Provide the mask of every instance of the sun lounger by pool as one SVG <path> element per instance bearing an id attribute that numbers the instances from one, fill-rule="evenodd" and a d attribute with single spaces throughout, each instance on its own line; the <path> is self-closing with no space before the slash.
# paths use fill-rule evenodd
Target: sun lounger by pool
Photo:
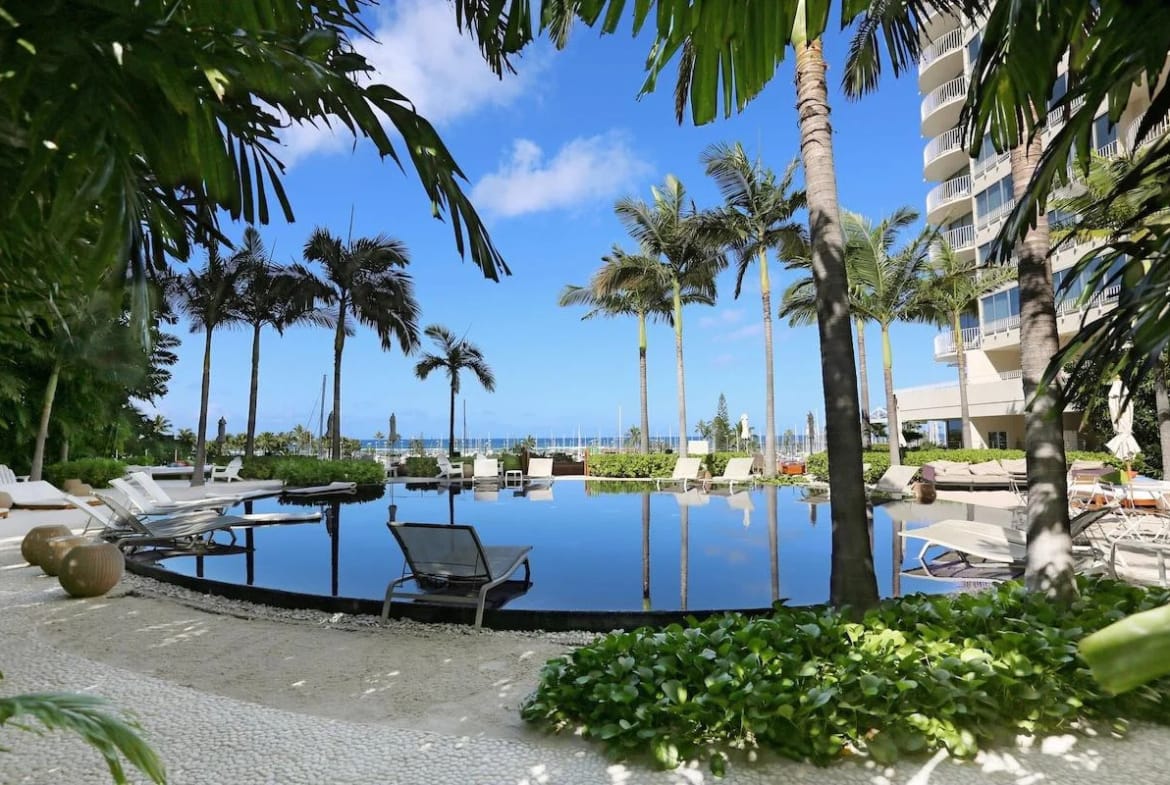
<path id="1" fill-rule="evenodd" d="M 525 482 L 531 482 L 550 483 L 555 479 L 552 472 L 553 458 L 538 458 L 534 457 L 529 459 L 528 470 L 524 478 Z"/>
<path id="2" fill-rule="evenodd" d="M 914 478 L 919 473 L 919 467 L 913 466 L 898 465 L 888 467 L 876 483 L 867 487 L 868 492 L 873 496 L 900 498 L 908 495 L 911 491 L 911 485 Z"/>
<path id="3" fill-rule="evenodd" d="M 99 534 L 105 539 L 112 541 L 120 547 L 160 543 L 188 543 L 219 530 L 227 530 L 234 540 L 229 527 L 243 523 L 243 519 L 233 516 L 220 515 L 213 511 L 197 511 L 145 522 L 119 501 L 110 495 L 98 491 L 97 495 L 107 509 L 89 506 L 84 500 L 71 496 L 66 497 L 71 504 L 85 513 L 92 523 L 97 523 L 101 528 Z"/>
<path id="4" fill-rule="evenodd" d="M 499 465 L 498 459 L 482 457 L 477 456 L 474 460 L 473 467 L 473 482 L 490 482 L 494 483 L 498 482 L 500 478 Z"/>
<path id="5" fill-rule="evenodd" d="M 16 475 L 6 464 L 0 464 L 0 486 L 12 484 L 19 482 L 24 482 L 28 479 L 27 475 Z"/>
<path id="6" fill-rule="evenodd" d="M 223 480 L 229 483 L 233 481 L 242 479 L 239 473 L 242 468 L 243 462 L 241 458 L 237 457 L 229 461 L 227 465 L 223 467 L 216 466 L 212 468 L 210 478 L 213 483 L 217 480 Z"/>
<path id="7" fill-rule="evenodd" d="M 688 483 L 697 481 L 702 465 L 702 459 L 695 457 L 679 457 L 676 462 L 672 475 L 668 478 L 656 478 L 657 489 L 661 490 L 664 485 L 680 485 L 681 490 L 686 491 Z"/>
<path id="8" fill-rule="evenodd" d="M 323 516 L 320 511 L 306 511 L 302 512 L 284 512 L 248 513 L 237 516 L 242 519 L 245 523 L 231 526 L 233 528 L 243 528 L 262 525 L 273 525 L 299 523 L 314 522 L 319 521 Z"/>
<path id="9" fill-rule="evenodd" d="M 0 490 L 11 496 L 13 508 L 44 509 L 64 509 L 69 507 L 70 503 L 66 500 L 64 492 L 47 481 L 26 481 L 0 485 Z"/>
<path id="10" fill-rule="evenodd" d="M 525 567 L 524 587 L 531 585 L 529 556 L 532 546 L 483 546 L 473 526 L 389 521 L 388 525 L 404 554 L 408 572 L 388 585 L 382 610 L 383 623 L 388 619 L 393 598 L 410 596 L 419 602 L 468 605 L 476 608 L 475 627 L 481 626 L 488 592 L 509 579 L 521 565 Z M 396 591 L 402 584 L 413 580 L 419 585 L 420 593 L 408 594 Z"/>
<path id="11" fill-rule="evenodd" d="M 228 505 L 236 503 L 248 498 L 252 498 L 259 494 L 274 495 L 279 489 L 279 485 L 270 490 L 261 490 L 221 495 L 214 495 L 209 492 L 204 498 L 191 500 L 176 500 L 149 474 L 142 472 L 131 472 L 128 479 L 140 488 L 143 493 L 159 507 L 174 506 L 178 507 L 189 506 L 195 506 L 199 504 L 210 505 L 214 502 L 221 502 Z"/>
<path id="12" fill-rule="evenodd" d="M 165 503 L 157 501 L 148 496 L 141 487 L 128 481 L 117 478 L 111 481 L 111 486 L 123 494 L 134 511 L 140 515 L 149 516 L 169 515 L 196 510 L 215 510 L 221 514 L 229 507 L 239 502 L 238 498 L 216 499 L 208 498 L 179 502 L 172 500 Z"/>
<path id="13" fill-rule="evenodd" d="M 342 493 L 353 493 L 356 489 L 356 483 L 352 482 L 342 482 L 338 481 L 322 486 L 316 486 L 297 488 L 288 488 L 283 490 L 283 495 L 296 496 L 311 496 L 326 495 Z"/>
<path id="14" fill-rule="evenodd" d="M 735 484 L 746 485 L 751 485 L 755 483 L 755 479 L 751 472 L 753 463 L 753 459 L 749 457 L 729 458 L 722 474 L 705 482 L 713 485 L 718 484 L 727 484 L 730 491 L 734 492 Z"/>
<path id="15" fill-rule="evenodd" d="M 462 480 L 464 476 L 464 468 L 462 462 L 452 464 L 449 457 L 445 455 L 439 455 L 437 458 L 439 473 L 437 477 L 441 479 L 452 479 L 457 478 Z"/>

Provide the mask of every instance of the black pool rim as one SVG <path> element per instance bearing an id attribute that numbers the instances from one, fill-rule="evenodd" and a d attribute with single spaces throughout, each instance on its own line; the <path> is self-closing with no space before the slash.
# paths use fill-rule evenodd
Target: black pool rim
<path id="1" fill-rule="evenodd" d="M 660 628 L 692 618 L 699 620 L 725 613 L 737 613 L 747 616 L 766 616 L 774 613 L 774 608 L 637 611 L 615 611 L 516 609 L 485 609 L 482 627 L 499 630 L 532 631 L 573 631 L 608 632 L 621 629 L 630 630 L 642 627 Z M 380 616 L 382 608 L 381 600 L 346 597 L 326 596 L 244 585 L 189 576 L 138 560 L 128 554 L 125 566 L 130 573 L 208 595 L 280 608 L 360 615 Z M 391 608 L 391 619 L 407 619 L 427 623 L 473 624 L 475 608 L 396 601 Z"/>

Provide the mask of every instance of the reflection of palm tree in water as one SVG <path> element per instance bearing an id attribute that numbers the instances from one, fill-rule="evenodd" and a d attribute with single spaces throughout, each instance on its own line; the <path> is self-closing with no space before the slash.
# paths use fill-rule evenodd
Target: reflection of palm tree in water
<path id="1" fill-rule="evenodd" d="M 325 510 L 325 525 L 331 541 L 331 596 L 338 596 L 339 586 L 339 569 L 340 513 L 341 505 L 340 501 L 329 502 Z"/>
<path id="2" fill-rule="evenodd" d="M 681 536 L 680 555 L 680 610 L 687 611 L 689 578 L 688 570 L 689 554 L 689 507 L 685 505 L 680 507 L 680 532 Z"/>
<path id="3" fill-rule="evenodd" d="M 901 597 L 901 574 L 904 557 L 904 543 L 901 535 L 905 522 L 898 519 L 892 519 L 892 596 Z"/>
<path id="4" fill-rule="evenodd" d="M 767 507 L 769 543 L 771 589 L 771 602 L 776 603 L 780 599 L 778 537 L 778 517 L 777 486 L 769 484 L 764 487 L 765 498 Z M 814 510 L 816 505 L 810 505 Z"/>
<path id="5" fill-rule="evenodd" d="M 650 492 L 642 492 L 642 588 L 643 612 L 651 610 L 650 584 Z"/>

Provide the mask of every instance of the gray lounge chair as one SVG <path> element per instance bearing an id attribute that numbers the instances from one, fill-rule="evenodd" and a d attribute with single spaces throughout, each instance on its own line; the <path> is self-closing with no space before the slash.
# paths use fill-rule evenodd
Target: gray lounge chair
<path id="1" fill-rule="evenodd" d="M 221 514 L 229 507 L 237 503 L 237 499 L 208 498 L 181 502 L 173 500 L 166 502 L 159 502 L 147 495 L 141 487 L 122 479 L 116 478 L 110 481 L 111 486 L 123 494 L 135 512 L 144 516 L 166 516 L 199 510 L 214 510 Z"/>
<path id="2" fill-rule="evenodd" d="M 383 623 L 389 618 L 392 601 L 395 596 L 412 596 L 418 601 L 475 606 L 475 627 L 481 627 L 488 592 L 508 580 L 521 565 L 525 567 L 524 587 L 531 585 L 529 555 L 532 546 L 483 546 L 473 526 L 389 521 L 387 525 L 398 542 L 406 561 L 408 573 L 388 584 L 382 611 Z M 412 580 L 417 583 L 421 591 L 413 594 L 395 591 L 404 583 Z"/>
<path id="3" fill-rule="evenodd" d="M 235 536 L 230 527 L 247 525 L 247 521 L 239 517 L 222 515 L 213 510 L 198 511 L 145 521 L 114 497 L 107 493 L 97 492 L 97 496 L 109 510 L 91 507 L 78 497 L 66 496 L 67 500 L 101 526 L 100 536 L 122 547 L 161 543 L 193 543 L 220 530 L 228 531 L 234 544 Z"/>

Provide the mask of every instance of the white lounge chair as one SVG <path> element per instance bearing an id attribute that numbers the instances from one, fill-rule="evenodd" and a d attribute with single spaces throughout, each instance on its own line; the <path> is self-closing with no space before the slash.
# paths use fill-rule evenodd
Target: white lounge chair
<path id="1" fill-rule="evenodd" d="M 687 488 L 688 482 L 696 481 L 702 466 L 702 459 L 695 457 L 679 457 L 676 462 L 674 469 L 670 478 L 656 478 L 657 489 L 661 490 L 664 484 L 668 485 L 679 484 L 684 492 Z"/>
<path id="2" fill-rule="evenodd" d="M 163 516 L 196 510 L 216 510 L 222 515 L 227 508 L 237 503 L 240 499 L 233 497 L 207 498 L 180 502 L 172 500 L 168 502 L 159 502 L 151 498 L 138 486 L 120 478 L 114 478 L 110 485 L 123 494 L 135 512 L 145 516 Z"/>
<path id="3" fill-rule="evenodd" d="M 909 495 L 914 477 L 918 474 L 920 467 L 916 466 L 895 465 L 889 466 L 877 482 L 867 488 L 868 492 L 872 495 L 887 497 L 899 498 Z"/>
<path id="4" fill-rule="evenodd" d="M 389 521 L 388 525 L 404 555 L 408 572 L 388 585 L 382 610 L 382 622 L 388 620 L 393 597 L 413 596 L 417 601 L 475 606 L 475 627 L 481 627 L 488 591 L 508 580 L 521 565 L 525 567 L 524 583 L 525 589 L 531 584 L 529 554 L 533 546 L 483 546 L 473 526 Z M 421 591 L 411 595 L 395 591 L 404 583 L 412 580 L 417 583 Z"/>
<path id="5" fill-rule="evenodd" d="M 755 478 L 752 474 L 753 458 L 748 457 L 730 458 L 722 474 L 705 481 L 704 485 L 727 484 L 730 492 L 734 492 L 735 484 L 746 485 L 751 485 L 755 484 Z"/>
<path id="6" fill-rule="evenodd" d="M 499 465 L 498 459 L 477 456 L 474 460 L 473 469 L 473 482 L 498 482 L 500 478 Z"/>
<path id="7" fill-rule="evenodd" d="M 527 473 L 524 478 L 525 482 L 532 482 L 551 483 L 554 479 L 552 471 L 553 459 L 545 457 L 533 457 L 529 459 Z"/>
<path id="8" fill-rule="evenodd" d="M 451 479 L 456 478 L 463 479 L 464 475 L 464 467 L 462 462 L 452 464 L 448 456 L 444 455 L 439 455 L 437 459 L 439 470 L 437 477 Z"/>
<path id="9" fill-rule="evenodd" d="M 101 528 L 99 534 L 105 539 L 112 541 L 120 547 L 160 543 L 192 543 L 221 530 L 228 531 L 233 543 L 236 537 L 231 527 L 244 525 L 248 522 L 235 516 L 220 515 L 213 510 L 191 512 L 145 522 L 119 501 L 107 493 L 99 492 L 95 494 L 108 508 L 92 507 L 83 500 L 72 496 L 65 497 L 71 504 L 86 513 L 91 522 L 84 528 L 87 532 L 91 523 L 97 523 Z"/>
<path id="10" fill-rule="evenodd" d="M 13 507 L 39 509 L 58 509 L 67 508 L 70 504 L 66 501 L 64 492 L 47 481 L 26 481 L 0 485 L 0 490 L 8 494 L 11 498 Z"/>
<path id="11" fill-rule="evenodd" d="M 672 493 L 680 507 L 704 506 L 710 502 L 710 495 L 701 492 L 698 488 L 693 488 L 686 490 Z"/>
<path id="12" fill-rule="evenodd" d="M 0 486 L 27 481 L 29 475 L 16 475 L 6 464 L 0 464 Z"/>
<path id="13" fill-rule="evenodd" d="M 242 458 L 237 457 L 230 460 L 226 466 L 222 467 L 216 466 L 212 467 L 211 474 L 211 481 L 222 480 L 229 482 L 242 479 L 239 473 L 243 464 Z"/>
<path id="14" fill-rule="evenodd" d="M 267 481 L 256 481 L 255 484 L 266 486 L 249 490 L 217 495 L 209 491 L 204 498 L 189 500 L 192 505 L 196 502 L 203 503 L 212 501 L 223 502 L 233 501 L 237 503 L 250 499 L 276 495 L 280 494 L 283 484 L 281 480 L 271 480 Z M 176 500 L 155 480 L 153 476 L 145 472 L 132 472 L 129 476 L 130 481 L 135 484 L 152 500 L 161 506 L 174 504 L 179 505 L 187 504 L 188 500 Z"/>

